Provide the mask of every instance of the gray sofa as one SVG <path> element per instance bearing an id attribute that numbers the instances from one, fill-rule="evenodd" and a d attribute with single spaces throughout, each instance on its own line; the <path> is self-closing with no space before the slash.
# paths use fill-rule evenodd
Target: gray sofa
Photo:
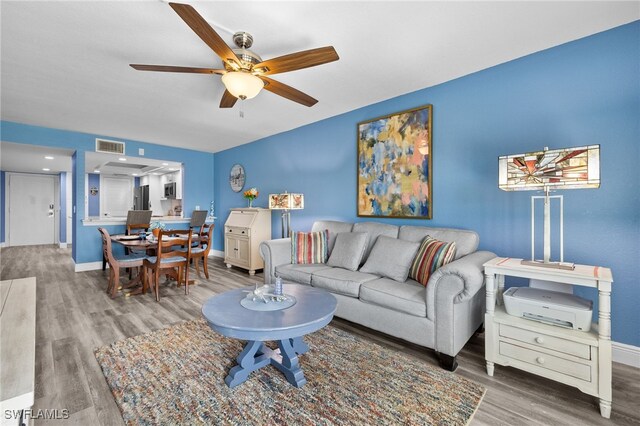
<path id="1" fill-rule="evenodd" d="M 312 231 L 329 230 L 329 255 L 335 244 L 337 234 L 345 232 L 363 232 L 368 234 L 368 240 L 361 265 L 365 263 L 379 236 L 384 236 L 414 242 L 421 242 L 427 234 L 441 241 L 456 242 L 457 252 L 454 260 L 433 273 L 426 288 L 410 278 L 402 282 L 372 274 L 319 264 L 291 264 L 291 242 L 289 238 L 261 242 L 260 252 L 265 262 L 264 273 L 266 285 L 274 282 L 276 276 L 280 276 L 285 281 L 314 286 L 331 292 L 338 300 L 336 316 L 434 350 L 438 353 L 442 367 L 453 371 L 457 367 L 456 356 L 472 335 L 483 324 L 485 301 L 483 264 L 496 255 L 486 251 L 476 251 L 479 241 L 478 234 L 473 231 L 415 226 L 397 226 L 375 222 L 350 223 L 333 221 L 319 221 L 313 224 Z M 389 259 L 393 259 L 395 253 L 388 253 Z"/>

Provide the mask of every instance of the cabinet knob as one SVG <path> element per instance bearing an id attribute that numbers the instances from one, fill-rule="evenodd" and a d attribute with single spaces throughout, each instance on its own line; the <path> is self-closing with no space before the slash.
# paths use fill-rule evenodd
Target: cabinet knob
<path id="1" fill-rule="evenodd" d="M 539 336 L 535 338 L 535 342 L 539 344 L 543 344 L 544 342 L 544 338 Z"/>
<path id="2" fill-rule="evenodd" d="M 233 232 L 231 228 L 228 232 L 231 233 Z"/>
<path id="3" fill-rule="evenodd" d="M 246 233 L 244 232 L 246 231 L 242 231 L 242 234 Z"/>
<path id="4" fill-rule="evenodd" d="M 544 364 L 545 360 L 543 357 L 537 357 L 536 360 L 539 364 Z"/>

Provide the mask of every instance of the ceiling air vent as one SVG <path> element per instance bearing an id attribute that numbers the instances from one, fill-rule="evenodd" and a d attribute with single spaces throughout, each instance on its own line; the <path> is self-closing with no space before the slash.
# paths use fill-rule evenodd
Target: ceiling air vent
<path id="1" fill-rule="evenodd" d="M 124 142 L 115 141 L 100 139 L 96 139 L 96 152 L 108 153 L 115 154 L 125 154 L 125 146 Z"/>

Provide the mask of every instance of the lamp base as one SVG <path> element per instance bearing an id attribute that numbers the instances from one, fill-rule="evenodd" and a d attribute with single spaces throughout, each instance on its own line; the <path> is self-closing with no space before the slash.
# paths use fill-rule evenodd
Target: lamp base
<path id="1" fill-rule="evenodd" d="M 574 270 L 576 264 L 568 262 L 545 262 L 541 260 L 522 260 L 521 263 L 523 265 L 548 268 L 557 269 L 570 270 Z"/>

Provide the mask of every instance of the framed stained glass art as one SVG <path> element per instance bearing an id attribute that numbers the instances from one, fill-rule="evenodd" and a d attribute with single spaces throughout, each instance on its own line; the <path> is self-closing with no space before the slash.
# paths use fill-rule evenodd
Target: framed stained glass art
<path id="1" fill-rule="evenodd" d="M 599 145 L 587 146 L 548 150 L 499 157 L 499 188 L 507 191 L 558 189 L 598 188 L 600 186 Z"/>
<path id="2" fill-rule="evenodd" d="M 377 217 L 431 219 L 433 210 L 432 189 L 432 105 L 427 105 L 358 123 L 357 132 L 357 216 L 362 217 Z"/>

